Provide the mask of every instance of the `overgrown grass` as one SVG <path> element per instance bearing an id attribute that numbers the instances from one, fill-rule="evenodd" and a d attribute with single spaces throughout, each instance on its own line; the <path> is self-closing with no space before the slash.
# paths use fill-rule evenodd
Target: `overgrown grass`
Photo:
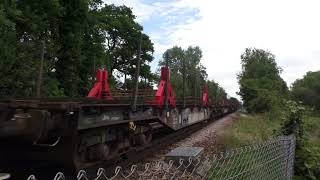
<path id="1" fill-rule="evenodd" d="M 314 145 L 319 147 L 320 149 L 320 115 L 316 115 L 309 113 L 304 117 L 305 136 L 306 139 L 309 143 L 314 144 Z"/>
<path id="2" fill-rule="evenodd" d="M 250 150 L 240 151 L 236 155 L 231 154 L 214 163 L 211 168 L 209 179 L 219 179 L 230 178 L 236 175 L 236 179 L 244 179 L 256 175 L 271 177 L 281 176 L 275 168 L 280 164 L 282 159 L 273 160 L 273 156 L 269 156 L 271 151 L 274 156 L 279 157 L 282 151 L 274 151 L 274 147 L 266 146 L 258 150 Z M 228 151 L 242 146 L 255 144 L 258 142 L 269 140 L 274 136 L 276 129 L 280 129 L 282 120 L 282 116 L 281 113 L 272 112 L 274 113 L 268 113 L 251 115 L 244 113 L 240 113 L 240 118 L 225 130 L 223 140 L 223 144 Z M 266 171 L 266 169 L 271 170 L 273 171 Z M 269 174 L 274 173 L 276 174 Z"/>
<path id="3" fill-rule="evenodd" d="M 236 148 L 236 147 L 253 144 L 259 142 L 267 140 L 275 136 L 279 130 L 281 126 L 282 120 L 282 115 L 274 113 L 261 114 L 257 114 L 253 115 L 242 113 L 240 116 L 239 120 L 235 121 L 226 131 L 223 144 L 228 149 Z M 303 166 L 307 168 L 307 173 L 299 176 L 295 176 L 294 179 L 300 180 L 301 179 L 316 179 L 320 177 L 320 114 L 312 112 L 307 112 L 303 118 L 304 136 L 305 142 L 301 150 L 296 152 L 299 157 L 304 159 L 304 164 Z"/>
<path id="4" fill-rule="evenodd" d="M 304 125 L 304 142 L 302 147 L 298 150 L 296 150 L 296 157 L 300 157 L 295 161 L 296 165 L 299 169 L 297 170 L 299 170 L 294 178 L 295 180 L 314 179 L 320 179 L 320 114 L 316 113 L 312 113 L 308 112 L 304 117 L 303 119 Z"/>
<path id="5" fill-rule="evenodd" d="M 253 115 L 251 114 L 241 113 L 239 120 L 235 121 L 230 127 L 226 129 L 224 140 L 224 144 L 227 148 L 231 148 L 254 143 L 267 140 L 271 138 L 275 135 L 275 131 L 279 130 L 281 126 L 282 120 L 282 115 L 279 113 L 273 113 L 257 114 Z M 309 143 L 314 145 L 320 147 L 320 114 L 316 114 L 308 111 L 305 115 L 303 119 L 304 125 L 305 131 L 304 129 L 306 139 Z"/>
<path id="6" fill-rule="evenodd" d="M 243 113 L 240 116 L 239 120 L 235 121 L 230 127 L 226 129 L 227 132 L 225 133 L 224 144 L 226 148 L 230 148 L 251 144 L 256 142 L 268 140 L 273 134 L 275 129 L 279 129 L 281 125 L 281 118 L 276 118 L 275 119 L 274 114 L 261 114 L 251 115 Z"/>

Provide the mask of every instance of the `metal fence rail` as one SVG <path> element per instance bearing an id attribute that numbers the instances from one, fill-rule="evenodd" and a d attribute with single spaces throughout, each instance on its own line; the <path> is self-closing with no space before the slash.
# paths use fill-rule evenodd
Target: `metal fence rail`
<path id="1" fill-rule="evenodd" d="M 277 179 L 281 180 L 286 179 L 292 179 L 293 175 L 293 171 L 295 147 L 295 138 L 292 134 L 291 136 L 283 136 L 261 143 L 252 145 L 213 155 L 213 157 L 205 157 L 194 159 L 181 159 L 178 161 L 168 160 L 170 161 L 160 161 L 151 163 L 132 165 L 130 169 L 123 169 L 119 167 L 116 168 L 113 175 L 107 176 L 106 171 L 102 168 L 98 169 L 97 174 L 92 177 L 88 175 L 85 171 L 79 171 L 76 180 L 107 180 L 130 179 L 208 179 L 212 180 L 229 179 L 260 179 Z M 66 180 L 64 174 L 59 172 L 52 180 Z M 30 175 L 28 180 L 37 180 L 34 175 Z"/>
<path id="2" fill-rule="evenodd" d="M 259 144 L 249 146 L 242 148 L 237 149 L 229 152 L 214 156 L 214 158 L 211 164 L 212 165 L 208 173 L 208 178 L 211 179 L 268 179 L 292 179 L 293 173 L 295 142 L 295 136 L 283 136 L 278 138 Z"/>

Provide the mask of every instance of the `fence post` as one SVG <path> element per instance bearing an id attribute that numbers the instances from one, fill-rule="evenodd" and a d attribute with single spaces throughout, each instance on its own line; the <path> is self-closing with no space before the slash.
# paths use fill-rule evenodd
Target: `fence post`
<path id="1" fill-rule="evenodd" d="M 290 135 L 290 140 L 289 155 L 289 163 L 288 161 L 289 170 L 287 175 L 288 179 L 292 179 L 294 174 L 294 169 L 295 153 L 296 141 L 296 137 L 294 135 Z"/>

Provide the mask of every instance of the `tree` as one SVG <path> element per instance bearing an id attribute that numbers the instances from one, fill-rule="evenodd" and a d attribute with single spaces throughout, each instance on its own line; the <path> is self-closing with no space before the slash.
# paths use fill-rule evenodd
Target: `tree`
<path id="1" fill-rule="evenodd" d="M 175 46 L 165 51 L 163 55 L 163 60 L 159 61 L 159 66 L 164 66 L 167 60 L 170 67 L 171 73 L 171 81 L 177 97 L 182 97 L 185 92 L 185 97 L 191 96 L 200 98 L 201 94 L 201 90 L 203 85 L 204 85 L 207 78 L 206 68 L 200 63 L 202 56 L 202 51 L 198 46 L 194 47 L 191 46 L 184 50 L 180 47 Z"/>
<path id="2" fill-rule="evenodd" d="M 250 112 L 263 112 L 271 110 L 275 106 L 281 104 L 281 98 L 278 97 L 284 97 L 287 93 L 288 89 L 284 80 L 280 77 L 281 69 L 277 64 L 275 60 L 275 56 L 268 51 L 260 49 L 255 49 L 247 48 L 241 57 L 242 72 L 238 76 L 238 81 L 240 86 L 240 90 L 239 94 L 242 98 L 244 107 Z"/>
<path id="3" fill-rule="evenodd" d="M 291 93 L 292 98 L 298 101 L 302 101 L 304 104 L 309 106 L 314 107 L 318 110 L 320 110 L 320 71 L 315 71 L 317 72 L 307 72 L 302 79 L 298 79 L 292 84 Z"/>
<path id="4" fill-rule="evenodd" d="M 159 61 L 159 66 L 165 66 L 167 60 L 170 67 L 171 73 L 171 82 L 175 91 L 177 97 L 182 99 L 183 94 L 187 97 L 195 97 L 200 98 L 202 93 L 202 89 L 206 86 L 208 87 L 209 98 L 211 103 L 216 103 L 227 98 L 227 94 L 223 88 L 217 83 L 213 80 L 207 80 L 208 76 L 205 66 L 201 65 L 202 51 L 198 46 L 194 47 L 191 46 L 186 49 L 182 49 L 181 47 L 175 46 L 165 51 L 163 55 L 163 60 Z"/>
<path id="5" fill-rule="evenodd" d="M 80 77 L 79 86 L 79 96 L 86 96 L 90 89 L 93 85 L 95 81 L 95 73 L 98 68 L 106 68 L 106 66 L 109 62 L 108 56 L 106 52 L 105 40 L 105 36 L 101 29 L 101 19 L 102 19 L 100 11 L 103 3 L 99 0 L 89 1 L 89 9 L 86 15 L 86 20 L 83 27 L 83 37 L 81 47 L 81 51 L 82 59 L 78 65 L 79 70 L 78 76 Z"/>
<path id="6" fill-rule="evenodd" d="M 61 5 L 63 8 L 62 15 L 59 20 L 58 27 L 59 35 L 57 39 L 60 47 L 57 53 L 57 59 L 55 63 L 55 73 L 56 77 L 59 82 L 59 88 L 63 89 L 66 96 L 78 96 L 82 79 L 80 75 L 80 68 L 85 57 L 82 51 L 82 47 L 84 43 L 84 36 L 85 26 L 87 22 L 88 14 L 89 9 L 87 0 L 60 0 Z"/>
<path id="7" fill-rule="evenodd" d="M 220 85 L 213 80 L 207 80 L 206 85 L 208 88 L 209 98 L 211 99 L 209 99 L 211 103 L 215 103 L 214 104 L 226 99 L 227 98 L 227 94 L 223 88 L 219 86 Z"/>
<path id="8" fill-rule="evenodd" d="M 7 77 L 2 79 L 2 85 L 1 92 L 6 96 L 31 96 L 35 95 L 36 84 L 40 85 L 39 81 L 40 75 L 42 80 L 42 73 L 39 75 L 40 69 L 49 72 L 48 68 L 51 62 L 47 62 L 43 65 L 39 59 L 44 59 L 44 51 L 46 51 L 46 59 L 53 60 L 50 55 L 54 54 L 55 48 L 53 40 L 56 35 L 56 23 L 58 18 L 60 7 L 59 3 L 55 0 L 41 1 L 29 1 L 31 0 L 21 1 L 6 0 L 1 2 L 2 16 L 4 17 L 3 21 L 1 40 L 4 44 L 2 49 L 6 51 L 5 53 L 1 53 L 2 64 L 0 64 L 1 72 L 2 72 L 1 77 Z M 45 83 L 52 82 L 47 75 Z M 42 44 L 47 43 L 46 49 Z M 4 47 L 11 47 L 7 49 Z"/>
<path id="9" fill-rule="evenodd" d="M 153 45 L 148 35 L 145 34 L 141 31 L 143 30 L 142 26 L 137 23 L 131 9 L 125 6 L 106 5 L 106 6 L 99 10 L 100 23 L 99 27 L 104 36 L 106 40 L 106 53 L 109 59 L 109 63 L 107 64 L 110 74 L 113 74 L 115 69 L 116 71 L 128 77 L 134 77 L 137 63 L 138 51 L 138 47 L 141 42 L 141 64 L 142 70 L 140 74 L 143 78 L 147 78 L 148 80 L 152 80 L 152 74 L 150 70 L 149 72 L 150 66 L 147 64 L 153 60 L 153 51 L 154 53 Z"/>
<path id="10" fill-rule="evenodd" d="M 18 67 L 22 65 L 18 60 L 17 62 L 16 54 L 18 50 L 18 42 L 16 38 L 17 34 L 15 21 L 11 20 L 20 16 L 21 12 L 16 7 L 16 3 L 9 1 L 1 1 L 0 4 L 0 47 L 1 45 L 0 52 L 0 77 L 2 77 L 0 80 L 0 96 L 3 97 L 7 95 L 24 94 L 29 94 L 25 91 L 31 86 L 28 84 L 23 84 L 24 77 L 29 76 L 27 73 L 23 76 L 21 72 L 13 68 Z M 24 91 L 19 88 L 24 85 Z"/>
<path id="11" fill-rule="evenodd" d="M 188 89 L 185 87 L 183 87 L 183 76 L 187 73 L 185 69 L 186 69 L 184 63 L 184 50 L 180 47 L 174 46 L 173 48 L 167 49 L 163 55 L 163 60 L 159 61 L 159 66 L 161 67 L 166 65 L 166 62 L 167 60 L 170 68 L 170 80 L 175 91 L 176 96 L 179 97 L 183 97 L 183 89 Z M 184 73 L 185 71 L 185 74 L 182 74 Z"/>
<path id="12" fill-rule="evenodd" d="M 130 8 L 123 6 L 103 5 L 101 0 L 50 0 L 46 1 L 36 0 L 15 1 L 11 0 L 0 1 L 0 39 L 1 51 L 0 73 L 1 77 L 7 77 L 0 80 L 0 96 L 11 96 L 18 97 L 33 96 L 40 93 L 44 96 L 85 96 L 94 82 L 95 72 L 98 67 L 108 68 L 112 86 L 119 83 L 118 78 L 112 78 L 113 71 L 132 78 L 135 73 L 136 64 L 138 55 L 138 46 L 141 41 L 142 49 L 141 54 L 142 60 L 140 77 L 150 84 L 154 81 L 155 75 L 151 72 L 149 62 L 153 61 L 153 45 L 149 37 L 142 32 L 142 26 L 135 22 L 135 18 Z"/>

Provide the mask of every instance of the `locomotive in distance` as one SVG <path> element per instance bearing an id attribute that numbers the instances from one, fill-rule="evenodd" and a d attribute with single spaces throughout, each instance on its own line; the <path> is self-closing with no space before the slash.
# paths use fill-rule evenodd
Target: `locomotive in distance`
<path id="1" fill-rule="evenodd" d="M 168 67 L 161 67 L 161 78 L 157 90 L 140 90 L 136 94 L 131 91 L 120 91 L 110 92 L 108 81 L 108 73 L 104 70 L 98 70 L 96 74 L 96 82 L 86 98 L 71 99 L 65 98 L 12 99 L 0 100 L 0 156 L 4 163 L 17 160 L 37 160 L 58 163 L 76 170 L 90 166 L 102 161 L 110 160 L 133 149 L 147 146 L 152 140 L 154 134 L 164 128 L 167 133 L 174 132 L 200 122 L 206 121 L 218 116 L 222 116 L 235 111 L 240 107 L 240 103 L 227 99 L 215 104 L 209 102 L 208 88 L 204 87 L 200 98 L 183 98 L 183 100 L 177 100 L 170 82 L 170 73 Z M 132 103 L 132 93 L 136 95 L 136 103 Z"/>

